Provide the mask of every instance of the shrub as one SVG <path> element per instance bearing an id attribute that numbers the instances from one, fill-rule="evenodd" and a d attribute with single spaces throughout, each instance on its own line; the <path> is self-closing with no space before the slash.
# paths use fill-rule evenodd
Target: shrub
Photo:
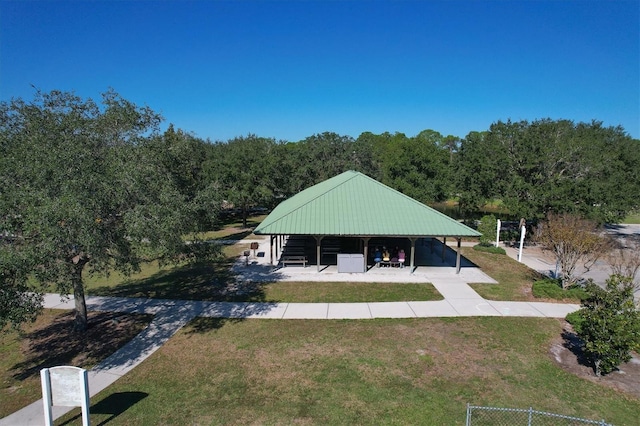
<path id="1" fill-rule="evenodd" d="M 490 245 L 486 246 L 481 244 L 478 244 L 473 247 L 474 250 L 496 254 L 501 254 L 505 255 L 507 253 L 506 252 L 503 248 Z"/>
<path id="2" fill-rule="evenodd" d="M 635 305 L 633 291 L 633 283 L 629 277 L 623 277 L 619 275 L 613 275 L 606 281 L 606 290 L 591 282 L 586 287 L 589 297 L 582 302 L 581 315 L 583 319 L 578 335 L 584 342 L 584 350 L 587 357 L 591 360 L 596 376 L 609 373 L 614 370 L 622 363 L 629 361 L 631 357 L 630 352 L 640 346 L 640 314 Z"/>
<path id="3" fill-rule="evenodd" d="M 569 314 L 565 318 L 567 322 L 571 324 L 574 330 L 578 335 L 582 333 L 582 325 L 584 321 L 584 317 L 582 315 L 582 310 L 578 310 Z"/>
<path id="4" fill-rule="evenodd" d="M 480 223 L 478 226 L 478 231 L 482 233 L 480 237 L 480 244 L 484 246 L 489 246 L 494 239 L 495 239 L 497 227 L 497 218 L 493 215 L 486 215 L 481 218 Z"/>
<path id="5" fill-rule="evenodd" d="M 572 286 L 565 289 L 562 288 L 560 280 L 549 278 L 547 278 L 533 282 L 532 292 L 535 298 L 546 298 L 559 300 L 568 299 L 575 299 L 582 300 L 587 297 L 586 291 L 581 287 L 577 285 Z"/>

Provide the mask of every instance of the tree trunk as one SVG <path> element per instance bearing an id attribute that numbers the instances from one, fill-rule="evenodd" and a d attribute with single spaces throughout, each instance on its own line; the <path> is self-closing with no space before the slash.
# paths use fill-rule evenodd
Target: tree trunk
<path id="1" fill-rule="evenodd" d="M 74 269 L 72 278 L 72 282 L 74 291 L 75 311 L 74 328 L 75 331 L 83 332 L 87 330 L 88 323 L 87 316 L 87 311 L 82 277 L 82 273 L 85 262 L 79 262 L 74 265 Z"/>
<path id="2" fill-rule="evenodd" d="M 248 210 L 246 205 L 243 205 L 242 209 L 242 213 L 243 227 L 245 230 L 247 227 L 247 216 L 248 214 L 247 210 Z"/>

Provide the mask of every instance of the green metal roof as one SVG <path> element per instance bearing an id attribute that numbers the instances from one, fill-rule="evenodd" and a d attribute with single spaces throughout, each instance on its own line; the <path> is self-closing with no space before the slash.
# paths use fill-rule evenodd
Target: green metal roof
<path id="1" fill-rule="evenodd" d="M 437 211 L 359 172 L 348 171 L 308 188 L 279 204 L 255 230 L 255 234 L 363 236 L 429 236 L 478 237 L 480 233 Z"/>

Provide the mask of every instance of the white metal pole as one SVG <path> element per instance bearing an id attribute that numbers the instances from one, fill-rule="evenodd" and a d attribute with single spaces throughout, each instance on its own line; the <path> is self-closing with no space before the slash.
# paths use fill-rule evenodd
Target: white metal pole
<path id="1" fill-rule="evenodd" d="M 82 401 L 81 405 L 82 413 L 82 426 L 90 426 L 90 417 L 89 413 L 90 405 L 90 395 L 89 390 L 88 375 L 87 370 L 83 369 L 80 373 L 83 387 L 81 391 L 82 395 Z"/>
<path id="2" fill-rule="evenodd" d="M 521 231 L 520 244 L 519 248 L 518 261 L 521 262 L 522 262 L 522 256 L 523 246 L 526 230 L 526 226 L 522 226 Z"/>
<path id="3" fill-rule="evenodd" d="M 496 241 L 495 246 L 498 247 L 499 247 L 499 239 L 500 235 L 501 223 L 500 219 L 497 219 L 497 226 L 496 237 Z"/>
<path id="4" fill-rule="evenodd" d="M 44 410 L 44 421 L 45 426 L 53 426 L 52 400 L 51 387 L 50 376 L 48 367 L 41 370 L 41 380 L 43 400 Z"/>

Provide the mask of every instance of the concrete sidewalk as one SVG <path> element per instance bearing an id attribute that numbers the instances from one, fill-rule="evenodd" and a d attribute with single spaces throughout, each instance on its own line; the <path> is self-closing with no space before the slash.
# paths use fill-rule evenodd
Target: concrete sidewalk
<path id="1" fill-rule="evenodd" d="M 489 286 L 496 282 L 478 269 L 467 264 L 458 275 L 453 267 L 445 265 L 432 268 L 420 266 L 412 275 L 408 269 L 388 268 L 378 268 L 363 274 L 339 274 L 328 267 L 319 274 L 315 268 L 276 268 L 265 263 L 266 259 L 251 259 L 251 266 L 245 266 L 244 258 L 240 257 L 232 269 L 242 280 L 261 280 L 272 281 L 283 280 L 307 282 L 320 281 L 353 281 L 364 280 L 372 282 L 430 282 L 442 295 L 445 300 L 433 301 L 350 303 L 238 303 L 101 297 L 87 297 L 87 310 L 154 314 L 154 318 L 148 327 L 126 345 L 89 371 L 89 385 L 91 397 L 103 390 L 145 360 L 187 323 L 197 317 L 249 319 L 317 319 L 328 320 L 394 318 L 468 317 L 474 316 L 563 318 L 569 313 L 579 309 L 579 305 L 533 302 L 489 301 L 484 299 L 469 286 L 468 282 L 487 282 Z M 0 420 L 0 425 L 24 426 L 29 425 L 43 425 L 44 419 L 42 399 Z M 44 301 L 45 308 L 55 309 L 73 309 L 74 305 L 71 297 L 62 301 L 59 295 L 47 294 Z M 54 418 L 58 418 L 72 409 L 63 407 L 54 407 Z M 452 263 L 451 254 L 447 254 L 446 262 Z"/>

